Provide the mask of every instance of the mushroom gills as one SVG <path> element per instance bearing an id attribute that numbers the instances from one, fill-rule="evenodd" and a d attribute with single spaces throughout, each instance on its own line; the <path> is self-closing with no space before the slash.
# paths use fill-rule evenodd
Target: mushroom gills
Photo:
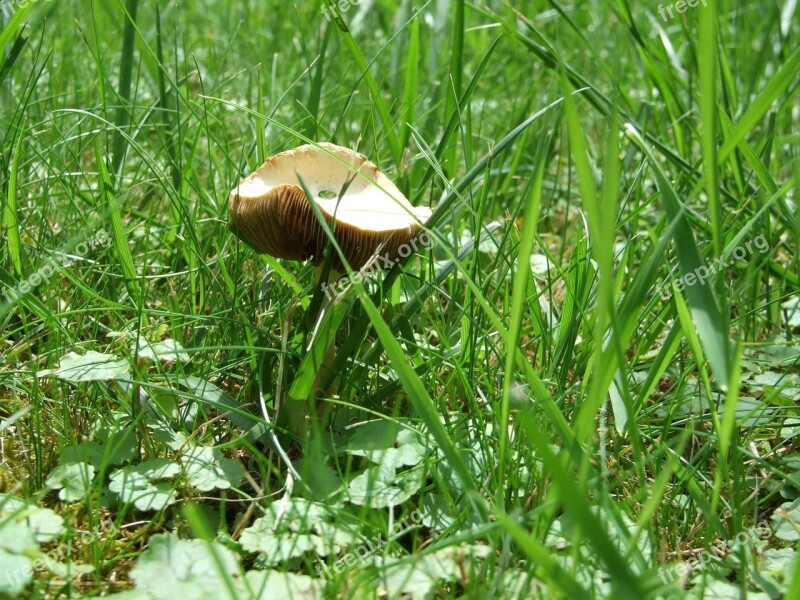
<path id="1" fill-rule="evenodd" d="M 382 258 L 392 262 L 397 259 L 399 249 L 422 231 L 422 223 L 430 217 L 432 211 L 426 207 L 413 207 L 394 184 L 372 163 L 354 151 L 327 143 L 308 145 L 275 155 L 231 191 L 229 202 L 232 228 L 239 237 L 256 249 L 278 258 L 303 261 L 313 258 L 315 264 L 321 264 L 328 240 L 300 183 L 301 178 L 320 210 L 351 268 L 358 271 L 380 248 Z M 332 255 L 332 268 L 339 273 L 345 271 L 339 254 Z"/>

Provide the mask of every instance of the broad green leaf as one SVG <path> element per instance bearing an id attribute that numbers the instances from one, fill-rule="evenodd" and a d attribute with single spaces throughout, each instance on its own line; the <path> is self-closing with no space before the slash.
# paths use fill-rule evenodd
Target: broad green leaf
<path id="1" fill-rule="evenodd" d="M 117 495 L 123 503 L 128 504 L 133 503 L 137 509 L 144 511 L 154 510 L 158 511 L 175 502 L 177 498 L 177 494 L 171 483 L 157 481 L 176 476 L 180 471 L 180 466 L 176 463 L 163 459 L 155 459 L 133 466 L 125 467 L 114 472 L 109 483 L 109 490 Z"/>
<path id="2" fill-rule="evenodd" d="M 136 457 L 138 445 L 133 429 L 124 423 L 125 416 L 118 413 L 112 413 L 112 419 L 109 423 L 104 420 L 92 425 L 92 434 L 103 443 L 87 440 L 72 446 L 68 446 L 62 449 L 59 460 L 60 464 L 87 462 L 99 470 L 109 465 L 117 465 L 130 460 Z"/>
<path id="3" fill-rule="evenodd" d="M 263 519 L 282 531 L 309 531 L 317 524 L 323 522 L 331 516 L 328 507 L 322 504 L 301 498 L 293 498 L 289 497 L 271 503 L 266 510 Z"/>
<path id="4" fill-rule="evenodd" d="M 0 591 L 0 595 L 11 597 L 18 597 L 32 580 L 33 576 L 32 562 L 30 558 L 15 553 L 11 553 L 0 547 Z M 3 534 L 2 529 L 0 525 L 0 538 Z M 0 545 L 2 547 L 2 540 L 0 539 Z"/>
<path id="5" fill-rule="evenodd" d="M 21 521 L 3 518 L 4 519 L 0 524 L 0 548 L 16 554 L 23 554 L 39 548 L 33 532 L 28 525 Z"/>
<path id="6" fill-rule="evenodd" d="M 34 538 L 38 544 L 46 543 L 64 535 L 66 531 L 63 518 L 50 509 L 30 504 L 18 498 L 4 494 L 0 494 L 0 519 L 11 519 L 17 522 L 23 523 L 33 532 Z"/>
<path id="7" fill-rule="evenodd" d="M 364 456 L 372 462 L 394 469 L 398 469 L 404 466 L 413 466 L 418 464 L 431 452 L 427 449 L 425 437 L 415 430 L 411 430 L 391 421 L 383 419 L 361 424 L 357 426 L 344 449 L 348 453 L 359 456 Z"/>
<path id="8" fill-rule="evenodd" d="M 458 523 L 459 530 L 463 531 L 480 525 L 472 511 L 467 507 L 463 510 L 464 520 L 459 520 L 458 507 L 450 504 L 444 495 L 435 493 L 428 493 L 421 496 L 417 509 L 421 515 L 423 525 L 437 532 L 442 532 Z"/>
<path id="9" fill-rule="evenodd" d="M 329 547 L 318 535 L 306 533 L 277 533 L 270 527 L 268 522 L 259 518 L 252 526 L 243 531 L 239 541 L 244 549 L 250 552 L 258 552 L 264 555 L 265 565 L 276 565 L 295 557 L 299 557 L 308 552 L 312 552 L 320 556 L 328 555 Z"/>
<path id="10" fill-rule="evenodd" d="M 768 578 L 776 588 L 784 589 L 792 579 L 797 558 L 797 551 L 793 548 L 769 548 L 763 552 L 763 560 L 759 561 L 758 572 L 762 577 Z"/>
<path id="11" fill-rule="evenodd" d="M 95 470 L 93 466 L 84 462 L 62 464 L 51 472 L 46 479 L 45 485 L 50 488 L 59 490 L 59 498 L 66 502 L 74 502 L 84 499 L 91 489 L 91 485 L 95 475 Z"/>
<path id="12" fill-rule="evenodd" d="M 138 358 L 144 358 L 153 361 L 160 361 L 165 363 L 180 362 L 188 362 L 191 358 L 179 342 L 172 339 L 167 339 L 156 342 L 149 342 L 139 339 L 139 346 L 137 354 Z M 135 352 L 135 347 L 130 350 Z"/>
<path id="13" fill-rule="evenodd" d="M 263 553 L 266 564 L 273 565 L 308 552 L 313 552 L 320 556 L 326 556 L 331 552 L 337 552 L 359 540 L 357 521 L 344 512 L 332 513 L 327 506 L 300 498 L 285 498 L 268 505 L 265 514 L 243 531 L 239 540 L 246 551 Z"/>
<path id="14" fill-rule="evenodd" d="M 390 597 L 404 597 L 423 600 L 432 597 L 434 591 L 440 588 L 440 581 L 460 581 L 465 572 L 473 572 L 474 566 L 469 566 L 473 561 L 485 559 L 493 553 L 491 547 L 484 545 L 473 545 L 464 547 L 454 546 L 415 557 L 389 561 L 382 566 L 379 580 L 380 586 L 387 590 Z"/>
<path id="15" fill-rule="evenodd" d="M 273 600 L 281 598 L 289 598 L 299 600 L 321 600 L 325 597 L 323 593 L 324 581 L 299 574 L 268 570 L 266 571 L 248 571 L 245 576 L 247 586 L 254 594 L 253 600 Z"/>
<path id="16" fill-rule="evenodd" d="M 793 542 L 800 540 L 800 497 L 790 502 L 786 502 L 780 505 L 773 513 L 771 517 L 772 521 L 772 528 L 778 538 L 786 541 Z"/>
<path id="17" fill-rule="evenodd" d="M 71 382 L 100 381 L 129 378 L 130 372 L 130 366 L 127 360 L 118 358 L 113 355 L 100 353 L 91 350 L 82 355 L 72 352 L 68 353 L 62 357 L 57 368 L 44 370 L 37 372 L 37 377 L 52 376 Z"/>
<path id="18" fill-rule="evenodd" d="M 343 486 L 343 482 L 341 477 L 337 471 L 328 464 L 324 457 L 316 456 L 312 454 L 293 463 L 296 470 L 306 484 L 310 487 L 311 493 L 311 497 L 319 499 L 329 498 L 341 490 Z"/>
<path id="19" fill-rule="evenodd" d="M 109 447 L 90 441 L 85 441 L 75 445 L 66 447 L 60 452 L 59 462 L 62 464 L 81 462 L 87 462 L 97 467 L 101 467 L 104 463 L 104 457 Z M 123 455 L 110 456 L 105 464 L 115 465 L 133 457 L 126 451 Z"/>
<path id="20" fill-rule="evenodd" d="M 406 501 L 418 492 L 424 482 L 424 470 L 422 466 L 397 473 L 394 468 L 384 465 L 371 467 L 351 481 L 348 487 L 348 498 L 350 502 L 359 505 L 364 505 L 374 508 L 380 508 L 398 505 Z"/>
<path id="21" fill-rule="evenodd" d="M 148 428 L 155 439 L 169 448 L 174 451 L 178 451 L 185 447 L 187 439 L 186 435 L 178 431 L 173 430 L 168 424 L 158 421 L 154 419 L 153 422 L 148 422 Z"/>
<path id="22" fill-rule="evenodd" d="M 190 484 L 199 490 L 206 492 L 215 489 L 227 489 L 238 486 L 244 477 L 244 470 L 237 461 L 225 457 L 219 449 L 208 447 L 195 446 L 188 449 L 181 457 L 181 462 L 186 472 Z"/>
<path id="23" fill-rule="evenodd" d="M 147 591 L 153 598 L 171 600 L 178 598 L 216 600 L 229 597 L 230 582 L 240 574 L 236 557 L 232 551 L 221 545 L 201 540 L 183 540 L 172 534 L 156 534 L 149 538 L 147 548 L 142 554 L 130 574 L 131 579 L 136 583 L 138 590 Z"/>

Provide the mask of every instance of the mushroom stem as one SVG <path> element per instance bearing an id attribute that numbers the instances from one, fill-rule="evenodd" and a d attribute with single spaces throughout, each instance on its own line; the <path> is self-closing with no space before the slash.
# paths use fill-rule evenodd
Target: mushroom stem
<path id="1" fill-rule="evenodd" d="M 312 407 L 316 405 L 317 396 L 324 382 L 328 377 L 336 355 L 336 341 L 334 335 L 325 351 L 324 355 L 316 374 L 308 397 L 300 399 L 287 398 L 284 405 L 282 418 L 288 430 L 292 433 L 301 437 L 306 432 L 305 417 L 310 399 Z M 334 297 L 327 286 L 340 278 L 340 274 L 331 269 L 327 278 L 322 277 L 322 265 L 315 269 L 317 288 L 323 295 L 314 323 L 315 328 L 321 323 Z M 326 411 L 320 408 L 315 416 L 317 421 L 324 421 L 324 415 Z M 326 395 L 331 393 L 336 389 L 333 381 L 325 391 Z M 315 418 L 314 414 L 310 414 L 310 418 Z"/>
<path id="2" fill-rule="evenodd" d="M 335 340 L 331 342 L 326 350 L 323 361 L 313 383 L 311 395 L 311 403 L 310 418 L 317 421 L 323 430 L 326 425 L 328 416 L 330 412 L 331 405 L 326 402 L 316 405 L 320 395 L 319 393 L 323 383 L 327 379 L 336 355 L 336 344 Z M 335 378 L 323 392 L 324 396 L 329 397 L 335 392 L 336 386 Z"/>

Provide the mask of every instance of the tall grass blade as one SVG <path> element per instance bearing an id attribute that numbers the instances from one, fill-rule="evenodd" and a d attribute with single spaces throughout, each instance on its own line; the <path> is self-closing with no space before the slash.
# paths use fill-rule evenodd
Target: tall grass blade
<path id="1" fill-rule="evenodd" d="M 8 183 L 7 198 L 3 208 L 3 227 L 6 234 L 8 251 L 15 274 L 19 279 L 23 279 L 23 267 L 22 262 L 20 228 L 17 200 L 18 190 L 18 180 L 23 139 L 25 138 L 25 129 L 23 120 L 23 127 L 18 133 L 10 168 Z"/>
<path id="2" fill-rule="evenodd" d="M 126 0 L 125 9 L 125 22 L 121 53 L 119 87 L 117 95 L 119 104 L 115 116 L 114 122 L 115 126 L 112 149 L 112 165 L 111 169 L 114 174 L 115 180 L 119 177 L 119 170 L 126 152 L 125 140 L 121 132 L 126 129 L 130 121 L 129 106 L 134 65 L 134 49 L 136 30 L 135 26 L 139 0 Z"/>
<path id="3" fill-rule="evenodd" d="M 721 389 L 726 389 L 729 381 L 729 353 L 728 320 L 721 311 L 712 286 L 702 284 L 686 285 L 686 295 L 689 302 L 692 318 L 712 370 Z M 677 224 L 673 235 L 683 281 L 688 284 L 687 275 L 697 278 L 704 268 L 707 273 L 709 268 L 702 260 L 685 212 L 674 189 L 669 182 L 660 165 L 636 130 L 628 126 L 629 137 L 634 140 L 647 157 L 656 180 L 669 221 Z"/>

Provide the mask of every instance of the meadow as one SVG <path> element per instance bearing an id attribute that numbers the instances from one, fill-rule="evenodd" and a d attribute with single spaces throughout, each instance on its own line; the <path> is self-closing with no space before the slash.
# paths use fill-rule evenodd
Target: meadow
<path id="1" fill-rule="evenodd" d="M 800 18 L 796 1 L 688 0 L 659 5 L 616 0 L 356 1 L 1 0 L 0 16 L 0 598 L 237 599 L 310 598 L 772 599 L 800 597 L 800 316 L 798 192 L 800 185 Z M 423 244 L 385 269 L 373 265 L 322 286 L 315 265 L 258 254 L 229 229 L 229 192 L 271 155 L 318 141 L 356 150 L 378 165 L 414 206 L 431 207 Z M 300 427 L 286 425 L 287 406 L 300 415 Z M 341 250 L 331 233 L 324 260 Z"/>

